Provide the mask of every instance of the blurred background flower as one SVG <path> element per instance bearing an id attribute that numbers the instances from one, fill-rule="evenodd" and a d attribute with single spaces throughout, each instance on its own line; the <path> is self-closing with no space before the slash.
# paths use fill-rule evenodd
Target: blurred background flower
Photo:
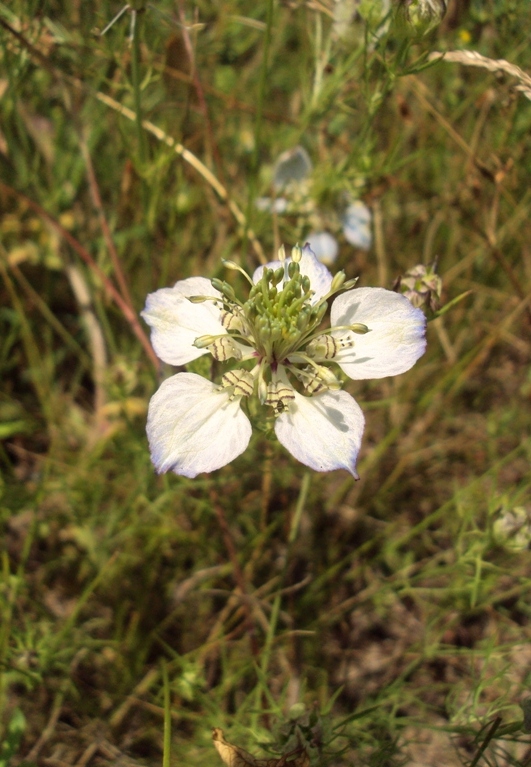
<path id="1" fill-rule="evenodd" d="M 442 289 L 442 280 L 436 272 L 437 261 L 428 266 L 419 264 L 406 271 L 395 283 L 395 289 L 407 297 L 415 307 L 421 308 L 425 308 L 432 312 L 436 312 L 440 307 L 440 301 Z"/>
<path id="2" fill-rule="evenodd" d="M 256 200 L 256 206 L 260 211 L 275 214 L 296 215 L 304 219 L 302 241 L 308 242 L 319 260 L 326 264 L 333 264 L 339 255 L 339 244 L 335 235 L 342 233 L 346 241 L 354 247 L 366 251 L 372 246 L 371 211 L 361 200 L 353 200 L 348 192 L 342 193 L 334 207 L 325 208 L 314 199 L 312 181 L 313 164 L 306 150 L 300 145 L 282 153 L 274 164 L 272 184 L 273 197 L 261 197 Z"/>
<path id="3" fill-rule="evenodd" d="M 390 19 L 391 0 L 335 0 L 334 9 L 334 32 L 337 38 L 345 42 L 363 44 L 367 33 L 370 47 L 388 31 Z"/>
<path id="4" fill-rule="evenodd" d="M 396 16 L 399 25 L 407 34 L 420 37 L 424 36 L 437 27 L 442 20 L 447 10 L 446 0 L 400 0 Z"/>

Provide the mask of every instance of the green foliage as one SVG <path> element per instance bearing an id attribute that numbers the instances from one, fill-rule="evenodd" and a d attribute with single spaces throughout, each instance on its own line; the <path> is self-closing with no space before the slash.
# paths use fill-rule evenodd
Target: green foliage
<path id="1" fill-rule="evenodd" d="M 530 233 L 531 109 L 523 78 L 439 59 L 433 51 L 472 50 L 531 72 L 528 0 L 453 3 L 447 20 L 421 40 L 398 37 L 381 7 L 327 2 L 134 3 L 118 17 L 119 6 L 106 0 L 90 3 L 0 2 L 0 528 L 0 766 L 221 764 L 211 742 L 211 728 L 224 728 L 228 740 L 268 759 L 304 745 L 312 765 L 524 765 L 530 741 L 519 704 L 529 694 L 531 455 Z M 311 476 L 270 438 L 268 423 L 256 431 L 249 450 L 229 467 L 195 480 L 153 473 L 144 430 L 147 404 L 161 376 L 138 317 L 147 293 L 193 274 L 224 278 L 236 287 L 241 275 L 221 271 L 221 258 L 232 259 L 251 271 L 283 242 L 289 247 L 317 229 L 328 229 L 340 242 L 336 267 L 363 285 L 391 286 L 416 265 L 437 262 L 444 292 L 429 331 L 429 350 L 414 369 L 400 378 L 350 384 L 368 417 L 357 483 L 340 473 Z M 314 168 L 285 215 L 257 209 L 255 198 L 274 196 L 274 167 L 279 154 L 301 145 Z M 341 208 L 359 198 L 373 211 L 374 244 L 368 253 L 349 245 L 340 226 Z M 209 377 L 209 362 L 202 357 L 189 368 Z"/>

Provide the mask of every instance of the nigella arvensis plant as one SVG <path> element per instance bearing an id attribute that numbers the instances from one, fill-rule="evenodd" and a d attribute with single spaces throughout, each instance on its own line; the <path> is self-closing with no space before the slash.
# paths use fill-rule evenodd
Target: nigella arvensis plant
<path id="1" fill-rule="evenodd" d="M 425 316 L 402 295 L 380 288 L 355 288 L 342 271 L 333 276 L 306 245 L 303 249 L 295 247 L 288 259 L 281 247 L 278 260 L 259 267 L 251 278 L 233 261 L 224 264 L 243 273 L 251 285 L 247 301 L 239 301 L 231 285 L 221 280 L 191 277 L 149 295 L 142 316 L 152 329 L 152 343 L 159 358 L 169 364 L 182 366 L 207 353 L 231 366 L 216 383 L 194 373 L 180 372 L 164 381 L 150 401 L 147 427 L 152 459 L 158 473 L 170 471 L 189 477 L 221 468 L 246 450 L 251 436 L 251 424 L 247 414 L 252 397 L 274 417 L 274 430 L 280 443 L 298 460 L 318 472 L 344 468 L 356 477 L 356 463 L 364 426 L 363 413 L 353 397 L 342 389 L 341 372 L 353 379 L 379 378 L 403 373 L 412 367 L 425 350 Z M 331 327 L 321 328 L 331 297 Z"/>

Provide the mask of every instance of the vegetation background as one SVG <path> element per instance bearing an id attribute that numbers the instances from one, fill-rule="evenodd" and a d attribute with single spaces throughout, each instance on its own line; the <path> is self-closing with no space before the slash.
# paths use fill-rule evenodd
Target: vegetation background
<path id="1" fill-rule="evenodd" d="M 122 6 L 117 0 L 13 0 L 0 3 L 0 393 L 2 565 L 0 575 L 0 766 L 220 765 L 210 737 L 214 726 L 256 756 L 279 759 L 300 740 L 314 765 L 530 765 L 531 743 L 520 706 L 530 685 L 531 393 L 531 85 L 529 0 L 454 0 L 437 31 L 408 41 L 384 20 L 378 4 L 322 0 L 133 1 L 104 33 Z M 144 430 L 147 404 L 162 374 L 138 315 L 147 293 L 191 275 L 222 276 L 221 258 L 237 259 L 247 269 L 307 236 L 316 223 L 336 235 L 341 246 L 336 266 L 365 285 L 390 287 L 408 268 L 437 260 L 446 303 L 469 291 L 449 312 L 430 323 L 428 352 L 410 372 L 395 379 L 347 384 L 368 417 L 357 484 L 342 471 L 318 476 L 299 464 L 265 433 L 256 431 L 249 450 L 229 467 L 193 480 L 153 474 Z M 301 144 L 314 163 L 311 178 L 284 216 L 257 209 L 255 198 L 270 195 L 275 159 Z M 373 246 L 367 251 L 352 247 L 342 235 L 337 211 L 346 199 L 363 199 L 373 214 Z M 476 51 L 486 58 L 479 67 L 427 56 L 444 51 Z M 521 68 L 520 72 L 492 62 L 500 58 Z M 339 29 L 339 5 L 347 20 Z"/>

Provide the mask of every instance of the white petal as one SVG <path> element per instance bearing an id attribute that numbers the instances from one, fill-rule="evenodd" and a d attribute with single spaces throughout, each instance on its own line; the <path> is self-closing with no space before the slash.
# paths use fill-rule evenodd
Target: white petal
<path id="1" fill-rule="evenodd" d="M 370 331 L 364 335 L 351 333 L 351 337 L 355 346 L 341 350 L 334 359 L 351 379 L 379 378 L 399 374 L 409 370 L 424 352 L 426 347 L 425 333 L 426 321 L 421 310 L 413 307 L 405 297 L 397 293 L 380 288 L 358 288 L 346 292 L 335 299 L 331 309 L 331 326 L 360 323 L 366 325 Z M 335 334 L 339 337 L 345 333 L 339 331 Z"/>
<path id="2" fill-rule="evenodd" d="M 179 282 L 172 288 L 165 288 L 148 295 L 145 308 L 140 314 L 152 330 L 151 341 L 158 357 L 166 363 L 174 365 L 183 365 L 208 352 L 207 348 L 199 349 L 192 345 L 196 338 L 203 335 L 217 335 L 227 333 L 220 321 L 220 311 L 211 300 L 195 304 L 186 299 L 190 296 L 200 295 L 220 297 L 220 293 L 213 288 L 209 280 L 201 277 L 192 277 Z"/>
<path id="3" fill-rule="evenodd" d="M 219 389 L 216 385 L 198 375 L 189 373 L 179 373 L 164 381 L 151 399 L 148 412 L 147 431 L 152 460 L 159 474 L 170 470 L 190 478 L 202 472 L 211 472 L 229 463 L 246 449 L 251 436 L 251 424 L 241 409 L 239 397 L 230 402 L 228 391 Z"/>
<path id="4" fill-rule="evenodd" d="M 312 298 L 312 303 L 315 303 L 330 290 L 332 282 L 332 275 L 324 264 L 320 263 L 311 249 L 308 244 L 302 250 L 302 257 L 300 263 L 300 272 L 310 278 L 310 286 L 315 294 Z M 272 261 L 263 266 L 258 267 L 253 274 L 253 282 L 256 284 L 261 278 L 264 268 L 278 269 L 282 265 L 282 261 Z M 292 261 L 291 256 L 285 260 L 286 265 Z"/>
<path id="5" fill-rule="evenodd" d="M 372 217 L 371 212 L 365 204 L 358 200 L 350 204 L 346 209 L 342 217 L 343 232 L 347 241 L 354 246 L 364 250 L 369 250 L 372 243 L 371 220 Z"/>
<path id="6" fill-rule="evenodd" d="M 275 164 L 273 186 L 277 189 L 281 189 L 293 182 L 300 182 L 307 178 L 313 168 L 311 160 L 306 150 L 302 146 L 297 146 L 292 149 L 284 152 L 279 156 Z"/>
<path id="7" fill-rule="evenodd" d="M 282 197 L 276 198 L 274 199 L 265 197 L 256 198 L 255 205 L 257 209 L 263 212 L 282 214 L 287 210 L 288 204 L 288 200 Z"/>
<path id="8" fill-rule="evenodd" d="M 361 409 L 353 398 L 344 391 L 322 393 L 312 397 L 307 397 L 295 392 L 295 400 L 289 405 L 288 410 L 276 418 L 275 431 L 278 439 L 297 460 L 317 471 L 327 471 L 344 468 L 357 478 L 355 469 L 357 456 L 360 448 L 364 425 L 364 419 Z"/>
<path id="9" fill-rule="evenodd" d="M 339 248 L 337 241 L 329 232 L 323 231 L 318 232 L 312 232 L 307 238 L 307 244 L 308 244 L 318 260 L 326 265 L 331 264 L 337 259 Z"/>

